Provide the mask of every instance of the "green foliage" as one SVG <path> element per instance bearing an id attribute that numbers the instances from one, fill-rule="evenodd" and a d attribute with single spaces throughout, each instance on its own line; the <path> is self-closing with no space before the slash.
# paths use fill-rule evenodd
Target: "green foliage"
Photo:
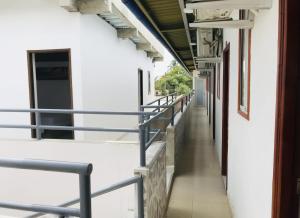
<path id="1" fill-rule="evenodd" d="M 192 89 L 192 79 L 187 73 L 182 66 L 177 63 L 176 61 L 172 61 L 169 67 L 169 71 L 163 76 L 158 80 L 155 83 L 155 89 L 161 93 L 163 95 L 171 94 L 172 93 L 176 92 L 179 94 L 188 94 Z"/>

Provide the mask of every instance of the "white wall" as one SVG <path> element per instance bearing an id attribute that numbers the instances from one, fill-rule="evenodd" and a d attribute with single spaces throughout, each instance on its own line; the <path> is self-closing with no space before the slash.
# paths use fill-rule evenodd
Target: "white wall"
<path id="1" fill-rule="evenodd" d="M 27 50 L 59 49 L 66 48 L 71 48 L 72 74 L 73 100 L 75 109 L 81 109 L 137 111 L 137 93 L 138 89 L 137 76 L 138 67 L 144 71 L 144 84 L 145 102 L 149 101 L 154 98 L 154 80 L 156 76 L 165 73 L 172 57 L 168 54 L 165 62 L 153 64 L 151 59 L 147 57 L 145 52 L 136 50 L 135 44 L 129 40 L 118 39 L 116 30 L 101 18 L 95 15 L 82 15 L 78 13 L 71 13 L 60 7 L 58 0 L 31 0 L 25 1 L 9 0 L 0 2 L 0 47 L 1 69 L 0 94 L 1 108 L 30 108 L 27 60 Z M 103 127 L 133 127 L 137 125 L 137 117 L 117 117 L 113 119 L 106 117 L 85 117 L 77 115 L 74 123 L 79 126 L 86 125 L 95 125 Z M 30 118 L 28 114 L 19 115 L 13 114 L 0 114 L 1 123 L 13 124 L 30 124 Z M 19 138 L 30 138 L 30 130 L 7 130 L 1 129 L 0 136 Z M 148 71 L 151 72 L 152 93 L 148 96 Z M 77 132 L 75 138 L 82 139 L 83 133 Z M 100 137 L 90 137 L 94 139 Z"/>
<path id="2" fill-rule="evenodd" d="M 81 18 L 81 53 L 83 80 L 83 96 L 84 108 L 89 109 L 94 109 L 118 111 L 138 111 L 138 69 L 143 69 L 144 89 L 144 103 L 148 102 L 154 98 L 154 80 L 156 76 L 162 73 L 158 69 L 164 69 L 169 63 L 165 62 L 159 64 L 157 69 L 151 59 L 149 59 L 144 51 L 137 51 L 134 43 L 129 40 L 118 39 L 116 30 L 102 19 L 95 15 L 83 15 Z M 138 120 L 137 116 L 130 117 L 102 116 L 85 116 L 85 125 L 93 125 L 109 127 L 130 128 L 137 126 Z M 124 134 L 94 133 L 86 133 L 89 139 L 115 139 Z M 151 75 L 151 92 L 148 96 L 148 70 Z M 137 139 L 136 135 L 132 138 Z"/>
<path id="3" fill-rule="evenodd" d="M 225 30 L 224 35 L 224 42 L 230 42 L 230 77 L 229 118 L 229 152 L 228 157 L 229 161 L 228 172 L 228 194 L 233 212 L 235 218 L 271 218 L 272 192 L 273 166 L 274 135 L 275 123 L 276 85 L 277 72 L 278 14 L 278 0 L 274 0 L 274 4 L 272 10 L 260 11 L 255 19 L 255 26 L 252 31 L 251 79 L 250 108 L 250 121 L 248 121 L 238 114 L 237 110 L 238 88 L 238 30 Z M 217 100 L 217 131 L 216 146 L 219 158 L 221 161 L 221 101 Z M 222 95 L 222 85 L 221 87 L 221 97 Z"/>
<path id="4" fill-rule="evenodd" d="M 0 96 L 1 108 L 30 108 L 27 57 L 27 50 L 55 49 L 70 48 L 72 56 L 73 89 L 74 99 L 74 108 L 82 108 L 80 61 L 80 50 L 79 37 L 75 37 L 79 34 L 79 21 L 80 15 L 77 13 L 68 13 L 63 9 L 58 6 L 58 0 L 28 0 L 26 1 L 12 0 L 0 2 L 0 54 L 1 64 Z M 29 115 L 12 114 L 8 115 L 0 114 L 1 123 L 12 124 L 12 123 L 25 124 L 30 124 Z M 31 136 L 29 130 L 7 130 L 1 129 L 0 136 L 19 138 L 23 137 L 27 138 Z M 75 121 L 80 123 L 79 118 Z"/>

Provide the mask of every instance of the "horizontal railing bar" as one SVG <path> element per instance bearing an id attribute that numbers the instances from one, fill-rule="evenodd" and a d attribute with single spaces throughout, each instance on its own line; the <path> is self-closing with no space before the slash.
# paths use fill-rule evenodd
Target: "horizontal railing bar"
<path id="1" fill-rule="evenodd" d="M 0 112 L 15 113 L 33 113 L 37 112 L 42 113 L 48 113 L 67 114 L 81 114 L 100 115 L 143 115 L 148 115 L 155 114 L 152 112 L 122 112 L 106 111 L 102 111 L 82 110 L 78 110 L 58 109 L 0 109 Z"/>
<path id="2" fill-rule="evenodd" d="M 163 112 L 160 112 L 148 120 L 147 119 L 144 123 L 140 124 L 146 126 L 148 125 L 154 120 L 158 118 L 164 113 L 165 113 L 165 111 L 161 111 Z"/>
<path id="3" fill-rule="evenodd" d="M 145 108 L 168 108 L 171 106 L 167 105 L 169 106 L 163 105 L 144 105 L 140 107 Z"/>
<path id="4" fill-rule="evenodd" d="M 137 133 L 140 131 L 136 129 L 130 129 L 110 128 L 106 128 L 88 127 L 81 127 L 63 126 L 53 126 L 41 125 L 38 127 L 39 129 L 58 130 L 68 130 L 73 131 L 71 130 L 78 131 L 89 131 L 108 132 L 116 132 L 133 133 Z M 37 129 L 37 127 L 36 125 L 17 125 L 11 124 L 13 125 L 7 124 L 2 124 L 0 127 L 0 128 L 23 129 Z"/>
<path id="5" fill-rule="evenodd" d="M 0 207 L 3 208 L 10 209 L 27 211 L 34 212 L 38 212 L 46 214 L 53 214 L 63 216 L 67 216 L 80 217 L 80 213 L 79 209 L 68 208 L 58 207 L 47 206 L 39 205 L 32 205 L 18 204 L 10 203 L 0 202 Z"/>
<path id="6" fill-rule="evenodd" d="M 137 176 L 114 184 L 102 189 L 91 194 L 91 198 L 94 198 L 108 193 L 128 186 L 136 183 L 141 180 L 141 177 Z M 80 199 L 78 198 L 71 201 L 59 205 L 59 207 L 67 207 L 75 205 L 79 203 L 80 201 Z M 45 215 L 42 213 L 38 213 L 27 217 L 28 218 L 34 218 L 39 217 Z"/>
<path id="7" fill-rule="evenodd" d="M 135 177 L 128 179 L 114 184 L 102 189 L 91 194 L 91 197 L 94 198 L 111 192 L 128 186 L 137 183 L 141 178 L 139 177 Z M 79 203 L 79 199 L 75 199 L 75 200 L 59 205 L 65 207 L 71 206 L 75 204 Z"/>
<path id="8" fill-rule="evenodd" d="M 125 129 L 117 128 L 107 128 L 89 127 L 81 127 L 63 126 L 50 126 L 43 125 L 39 126 L 40 129 L 55 130 L 66 130 L 83 131 L 91 131 L 108 132 L 118 132 L 133 133 L 137 133 L 140 131 L 137 129 L 129 129 L 123 128 Z"/>
<path id="9" fill-rule="evenodd" d="M 164 96 L 161 97 L 153 101 L 148 103 L 147 105 L 151 105 L 159 101 L 160 100 L 164 99 L 168 97 L 171 97 L 177 94 L 175 91 L 174 93 Z"/>
<path id="10" fill-rule="evenodd" d="M 35 125 L 25 125 L 9 124 L 0 124 L 0 128 L 5 128 L 10 129 L 8 128 L 15 129 L 35 129 L 38 127 Z"/>
<path id="11" fill-rule="evenodd" d="M 0 161 L 0 167 L 9 168 L 22 169 L 35 170 L 48 171 L 57 172 L 72 173 L 86 175 L 90 175 L 92 171 L 92 164 L 82 163 L 65 162 L 59 161 L 44 160 L 28 159 L 15 159 L 1 158 Z"/>
<path id="12" fill-rule="evenodd" d="M 160 128 L 148 142 L 147 142 L 145 150 L 147 150 L 158 136 L 159 136 L 161 132 Z"/>

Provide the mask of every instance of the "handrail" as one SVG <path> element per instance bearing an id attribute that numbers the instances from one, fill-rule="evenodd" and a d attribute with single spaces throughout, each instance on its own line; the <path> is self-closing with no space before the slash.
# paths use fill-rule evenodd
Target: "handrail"
<path id="1" fill-rule="evenodd" d="M 36 124 L 34 125 L 1 124 L 0 123 L 0 128 L 30 129 L 36 130 L 36 137 L 38 140 L 42 139 L 42 130 L 58 130 L 81 131 L 114 132 L 135 133 L 139 133 L 140 143 L 140 166 L 145 166 L 146 162 L 146 156 L 145 152 L 158 137 L 161 133 L 161 131 L 155 131 L 154 137 L 150 138 L 151 127 L 150 126 L 153 121 L 158 118 L 166 120 L 163 116 L 165 111 L 171 109 L 172 111 L 170 119 L 169 119 L 171 124 L 174 125 L 174 118 L 178 112 L 175 110 L 175 106 L 181 99 L 181 112 L 183 109 L 184 105 L 184 97 L 185 99 L 185 105 L 189 102 L 194 92 L 193 92 L 179 99 L 173 98 L 178 93 L 173 93 L 167 96 L 162 97 L 151 102 L 146 105 L 141 105 L 140 108 L 141 111 L 136 112 L 112 111 L 79 110 L 59 109 L 8 109 L 0 108 L 0 112 L 13 113 L 34 113 L 35 115 Z M 45 113 L 54 114 L 79 114 L 100 115 L 104 115 L 139 116 L 140 123 L 138 128 L 113 128 L 93 127 L 71 126 L 63 126 L 47 125 L 43 125 L 41 118 L 41 114 L 47 114 Z M 145 112 L 144 109 L 155 109 L 151 112 Z M 161 100 L 166 98 L 167 102 L 161 104 Z M 156 102 L 158 102 L 158 105 L 152 105 Z M 171 100 L 169 99 L 170 95 L 172 98 Z"/>
<path id="2" fill-rule="evenodd" d="M 177 95 L 177 94 L 175 91 L 174 93 L 164 96 L 163 96 L 148 103 L 147 104 L 147 105 L 151 105 L 161 100 L 166 98 L 170 97 L 174 98 L 172 97 Z"/>
<path id="3" fill-rule="evenodd" d="M 104 188 L 91 194 L 91 198 L 94 198 L 111 192 L 128 186 L 130 185 L 137 184 L 138 196 L 138 218 L 143 218 L 144 216 L 143 196 L 143 180 L 141 176 L 136 176 L 131 178 L 130 178 L 120 182 L 114 184 Z M 72 206 L 80 202 L 80 198 L 76 198 L 78 199 L 75 199 L 59 205 L 59 207 L 67 207 Z M 27 217 L 25 218 L 36 218 L 44 215 L 44 213 L 38 213 Z"/>
<path id="4" fill-rule="evenodd" d="M 49 214 L 53 214 L 61 216 L 73 216 L 83 218 L 92 218 L 91 205 L 91 191 L 90 176 L 92 172 L 92 164 L 78 163 L 65 162 L 57 161 L 41 160 L 27 159 L 16 159 L 0 158 L 0 167 L 6 168 L 10 168 L 30 170 L 50 171 L 54 172 L 73 173 L 79 175 L 80 191 L 80 196 L 79 200 L 80 204 L 80 209 L 67 208 L 62 206 L 57 207 L 53 206 L 39 205 L 30 205 L 4 202 L 0 202 L 0 207 L 4 208 L 35 212 L 39 212 Z"/>
<path id="5" fill-rule="evenodd" d="M 168 110 L 171 108 L 172 112 L 171 113 L 171 118 L 165 120 L 170 120 L 171 125 L 173 126 L 174 124 L 174 119 L 177 113 L 179 112 L 175 111 L 175 106 L 181 99 L 181 112 L 183 112 L 184 103 L 183 99 L 186 98 L 186 105 L 190 102 L 192 97 L 194 94 L 193 90 L 192 92 L 178 100 L 174 101 L 172 101 L 172 104 L 168 105 L 143 105 L 140 107 L 142 111 L 143 110 L 147 108 L 154 108 L 159 109 L 159 113 L 151 117 L 149 115 L 146 120 L 144 116 L 143 115 L 140 119 L 139 131 L 140 145 L 140 164 L 143 168 L 146 164 L 146 152 L 151 145 L 155 140 L 161 133 L 161 130 L 155 132 L 154 136 L 150 139 L 149 135 L 151 131 L 150 128 L 151 123 L 155 120 L 162 117 L 166 110 Z M 166 109 L 162 111 L 160 109 Z"/>
<path id="6" fill-rule="evenodd" d="M 0 112 L 15 113 L 13 112 L 22 113 L 34 113 L 39 112 L 37 113 L 41 113 L 64 114 L 79 114 L 98 115 L 126 115 L 126 116 L 130 115 L 134 116 L 145 115 L 152 115 L 156 113 L 150 112 L 146 112 L 138 111 L 140 112 L 116 111 L 105 111 L 85 110 L 81 110 L 61 109 L 10 109 L 0 108 Z"/>

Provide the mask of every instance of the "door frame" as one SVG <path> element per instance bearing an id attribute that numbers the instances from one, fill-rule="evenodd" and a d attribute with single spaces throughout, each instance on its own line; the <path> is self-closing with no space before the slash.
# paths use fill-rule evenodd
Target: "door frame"
<path id="1" fill-rule="evenodd" d="M 222 110 L 222 172 L 221 172 L 223 176 L 227 176 L 228 172 L 228 124 L 229 118 L 228 120 L 229 112 L 229 87 L 230 67 L 230 43 L 228 43 L 225 48 L 223 52 L 223 96 L 222 101 L 223 105 Z M 226 59 L 227 56 L 227 61 Z"/>
<path id="2" fill-rule="evenodd" d="M 53 49 L 33 50 L 27 50 L 27 62 L 28 72 L 29 92 L 30 108 L 34 108 L 35 106 L 34 88 L 33 79 L 33 70 L 31 54 L 36 53 L 49 53 L 64 52 L 68 53 L 69 60 L 68 73 L 70 84 L 70 93 L 71 97 L 70 108 L 73 109 L 73 89 L 72 70 L 71 54 L 71 50 L 70 48 L 67 48 L 63 49 Z M 36 124 L 36 118 L 34 113 L 31 113 L 30 116 L 31 124 L 34 125 Z M 31 131 L 31 136 L 32 138 L 36 138 L 36 132 L 33 128 Z M 71 123 L 73 127 L 74 125 L 74 116 L 72 113 L 71 118 Z M 73 133 L 73 137 L 72 137 L 74 140 L 74 130 Z"/>
<path id="3" fill-rule="evenodd" d="M 297 104 L 295 103 L 297 100 L 297 89 L 299 78 L 300 65 L 299 64 L 299 52 L 300 45 L 298 37 L 299 37 L 300 27 L 299 22 L 295 22 L 294 17 L 298 15 L 300 8 L 300 2 L 297 0 L 279 0 L 279 17 L 278 66 L 277 91 L 276 116 L 275 136 L 274 155 L 273 187 L 272 208 L 272 218 L 292 218 L 297 216 L 295 210 L 293 210 L 293 197 L 297 189 L 294 172 L 295 162 L 294 156 L 296 149 L 296 130 Z M 296 208 L 298 205 L 294 205 Z"/>
<path id="4" fill-rule="evenodd" d="M 216 67 L 214 67 L 213 74 L 213 138 L 215 141 L 216 125 Z"/>
<path id="5" fill-rule="evenodd" d="M 143 75 L 143 71 L 140 67 L 138 70 L 138 107 L 140 111 L 141 107 L 144 103 L 144 84 Z"/>

